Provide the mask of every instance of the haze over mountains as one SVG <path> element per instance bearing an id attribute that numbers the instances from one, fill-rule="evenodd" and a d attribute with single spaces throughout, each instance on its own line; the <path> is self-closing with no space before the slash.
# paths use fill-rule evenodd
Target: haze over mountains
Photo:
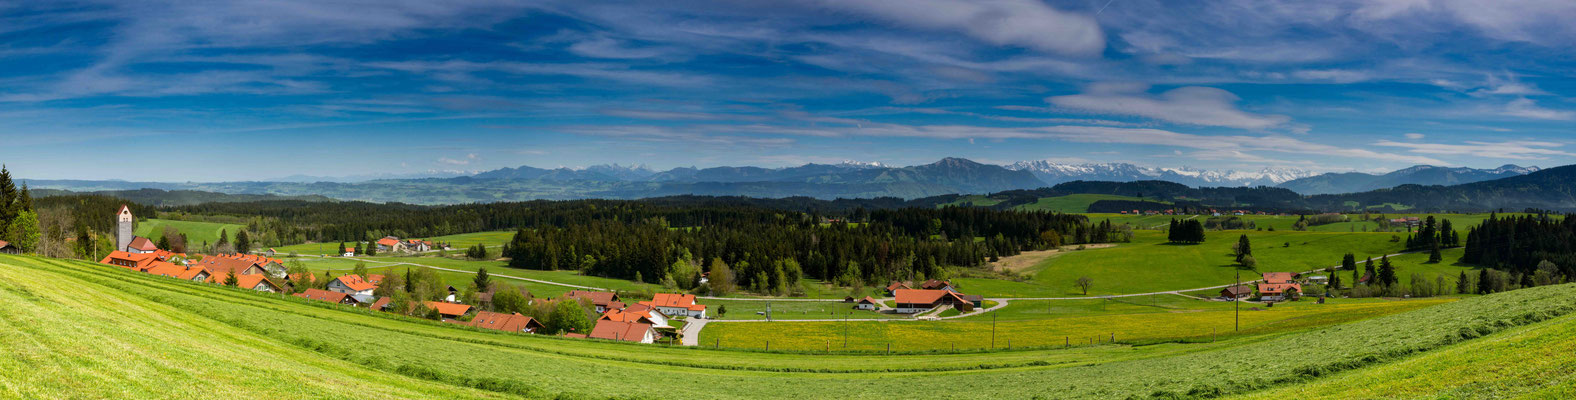
<path id="1" fill-rule="evenodd" d="M 731 166 L 702 168 L 686 167 L 660 171 L 639 165 L 601 165 L 584 168 L 541 168 L 526 166 L 499 169 L 467 175 L 452 173 L 360 180 L 295 177 L 273 181 L 199 183 L 56 180 L 28 180 L 34 188 L 92 191 L 152 189 L 209 191 L 218 193 L 293 196 L 321 195 L 336 199 L 428 204 L 593 198 L 625 199 L 681 195 L 742 196 L 772 198 L 803 196 L 825 199 L 891 197 L 910 199 L 953 194 L 977 194 L 1048 187 L 1072 181 L 1166 181 L 1193 187 L 1282 187 L 1305 195 L 1360 192 L 1408 184 L 1429 185 L 1452 185 L 1523 175 L 1540 169 L 1510 165 L 1492 169 L 1417 166 L 1385 174 L 1343 173 L 1315 174 L 1304 170 L 1267 168 L 1256 171 L 1208 170 L 1189 168 L 1155 168 L 1124 163 L 1064 164 L 1042 161 L 1027 161 L 1004 165 L 984 164 L 961 158 L 946 158 L 933 163 L 901 167 L 865 162 L 846 162 L 835 164 L 811 164 L 782 168 Z"/>

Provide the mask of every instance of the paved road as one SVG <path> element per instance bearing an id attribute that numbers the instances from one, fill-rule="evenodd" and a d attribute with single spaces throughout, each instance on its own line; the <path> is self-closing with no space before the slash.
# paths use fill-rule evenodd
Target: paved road
<path id="1" fill-rule="evenodd" d="M 682 328 L 681 335 L 681 345 L 686 346 L 697 346 L 700 332 L 709 321 L 705 319 L 686 319 L 686 325 Z"/>

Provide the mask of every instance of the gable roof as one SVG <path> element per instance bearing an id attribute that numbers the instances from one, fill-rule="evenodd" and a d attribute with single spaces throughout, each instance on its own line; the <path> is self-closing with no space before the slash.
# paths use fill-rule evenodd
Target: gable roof
<path id="1" fill-rule="evenodd" d="M 376 285 L 373 284 L 364 280 L 359 276 L 351 274 L 338 276 L 335 280 L 347 288 L 354 291 L 363 291 L 376 289 Z"/>
<path id="2" fill-rule="evenodd" d="M 217 276 L 226 275 L 233 272 L 238 276 L 264 273 L 267 272 L 255 263 L 237 258 L 218 255 L 213 256 L 203 256 L 201 260 L 195 262 L 194 265 L 205 267 L 213 274 Z M 257 270 L 252 270 L 255 266 Z"/>
<path id="3" fill-rule="evenodd" d="M 378 246 L 379 245 L 392 247 L 401 243 L 398 239 L 391 237 L 386 237 L 377 241 Z"/>
<path id="4" fill-rule="evenodd" d="M 295 296 L 313 300 L 325 301 L 335 303 L 343 303 L 346 298 L 348 298 L 348 294 L 312 288 L 294 295 Z"/>
<path id="5" fill-rule="evenodd" d="M 609 310 L 597 319 L 599 320 L 606 320 L 618 322 L 637 322 L 655 325 L 655 322 L 649 318 L 649 314 L 641 312 L 637 312 L 618 310 Z"/>
<path id="6" fill-rule="evenodd" d="M 373 310 L 382 311 L 388 304 L 392 303 L 390 297 L 386 296 L 380 298 L 371 304 L 369 308 Z"/>
<path id="7" fill-rule="evenodd" d="M 1300 292 L 1301 288 L 1300 284 L 1294 283 L 1262 283 L 1258 285 L 1258 290 L 1261 295 L 1265 294 L 1274 295 L 1282 293 L 1289 289 L 1294 289 Z"/>
<path id="8" fill-rule="evenodd" d="M 519 332 L 524 331 L 528 328 L 533 332 L 544 327 L 541 323 L 528 316 L 525 316 L 518 313 L 506 314 L 488 311 L 482 311 L 477 314 L 473 320 L 464 325 L 482 328 L 514 332 Z"/>
<path id="9" fill-rule="evenodd" d="M 859 300 L 858 303 L 861 304 L 866 304 L 881 305 L 875 300 L 869 296 L 865 296 L 865 297 Z"/>
<path id="10" fill-rule="evenodd" d="M 145 271 L 154 265 L 151 264 L 158 261 L 158 255 L 154 253 L 131 253 L 124 251 L 113 251 L 99 262 L 102 263 L 120 266 L 140 271 Z"/>
<path id="11" fill-rule="evenodd" d="M 155 244 L 150 240 L 144 237 L 137 236 L 129 243 L 128 247 L 134 249 L 145 251 L 154 251 L 159 250 Z"/>
<path id="12" fill-rule="evenodd" d="M 259 286 L 264 285 L 269 286 L 272 290 L 277 291 L 281 290 L 281 287 L 270 280 L 264 275 L 258 274 L 253 274 L 249 275 L 243 275 L 237 276 L 237 286 L 246 289 L 254 289 Z"/>
<path id="13" fill-rule="evenodd" d="M 950 299 L 956 302 L 969 302 L 955 292 L 943 290 L 905 289 L 900 289 L 895 291 L 894 295 L 898 304 L 935 304 L 946 299 Z"/>
<path id="14" fill-rule="evenodd" d="M 911 288 L 907 282 L 892 281 L 885 289 L 890 292 L 895 291 L 899 289 L 907 289 Z"/>
<path id="15" fill-rule="evenodd" d="M 1295 274 L 1290 272 L 1267 272 L 1262 274 L 1262 280 L 1266 283 L 1277 284 L 1290 282 L 1295 279 Z"/>
<path id="16" fill-rule="evenodd" d="M 924 282 L 920 285 L 920 289 L 941 289 L 945 287 L 952 286 L 949 281 L 931 279 Z"/>
<path id="17" fill-rule="evenodd" d="M 1239 285 L 1237 286 L 1233 286 L 1222 289 L 1222 292 L 1231 294 L 1233 296 L 1241 296 L 1246 295 L 1251 293 L 1253 289 L 1246 285 Z"/>
<path id="18" fill-rule="evenodd" d="M 10 243 L 3 240 L 0 240 L 0 248 L 5 248 L 11 245 L 10 244 Z"/>
<path id="19" fill-rule="evenodd" d="M 652 324 L 636 322 L 622 322 L 607 320 L 599 320 L 588 337 L 602 339 L 638 342 L 643 341 L 646 334 L 652 330 Z"/>
<path id="20" fill-rule="evenodd" d="M 464 315 L 472 307 L 464 304 L 429 301 L 425 303 L 428 308 L 435 309 L 442 315 L 454 315 L 452 316 Z"/>

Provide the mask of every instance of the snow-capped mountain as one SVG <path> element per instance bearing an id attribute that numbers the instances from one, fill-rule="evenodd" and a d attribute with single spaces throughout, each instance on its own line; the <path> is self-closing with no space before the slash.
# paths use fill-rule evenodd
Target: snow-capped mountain
<path id="1" fill-rule="evenodd" d="M 1079 180 L 1092 181 L 1115 181 L 1122 182 L 1144 180 L 1158 180 L 1169 181 L 1197 187 L 1240 186 L 1272 186 L 1291 180 L 1317 175 L 1308 171 L 1286 168 L 1265 168 L 1258 171 L 1210 170 L 1187 167 L 1173 168 L 1145 167 L 1127 163 L 1099 163 L 1067 164 L 1039 160 L 1018 162 L 1005 166 L 1009 169 L 1031 172 L 1038 178 L 1052 185 L 1059 183 Z"/>

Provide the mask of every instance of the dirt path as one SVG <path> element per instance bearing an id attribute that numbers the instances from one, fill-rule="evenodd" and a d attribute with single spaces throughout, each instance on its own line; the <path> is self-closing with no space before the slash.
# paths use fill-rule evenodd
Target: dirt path
<path id="1" fill-rule="evenodd" d="M 1075 251 L 1076 246 L 1064 246 L 1059 249 L 1023 252 L 1018 255 L 1002 258 L 995 262 L 988 264 L 989 268 L 996 271 L 1006 271 L 1019 272 L 1039 264 L 1045 260 Z M 1084 245 L 1085 249 L 1097 249 L 1113 247 L 1116 244 L 1091 244 Z"/>

